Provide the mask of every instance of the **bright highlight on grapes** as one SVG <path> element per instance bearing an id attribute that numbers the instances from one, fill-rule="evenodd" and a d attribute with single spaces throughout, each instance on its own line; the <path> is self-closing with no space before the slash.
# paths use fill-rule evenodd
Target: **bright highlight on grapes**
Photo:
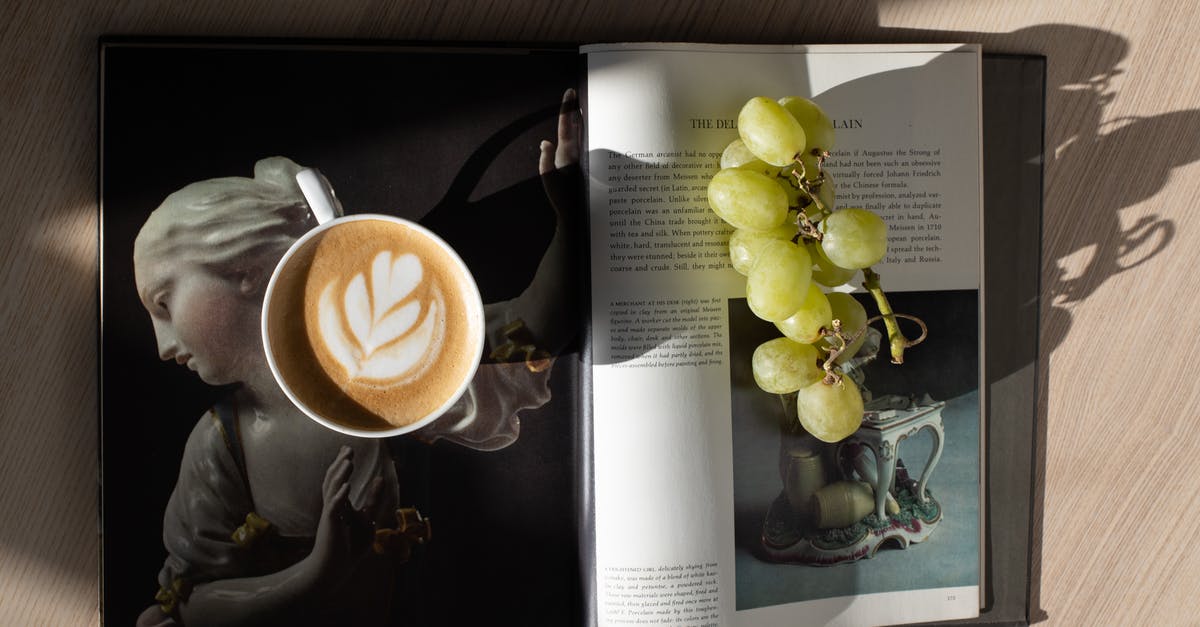
<path id="1" fill-rule="evenodd" d="M 713 211 L 735 229 L 729 240 L 730 261 L 735 270 L 747 278 L 746 299 L 755 316 L 774 323 L 782 336 L 759 345 L 752 358 L 752 371 L 758 387 L 773 394 L 796 394 L 797 419 L 803 428 L 822 441 L 837 442 L 853 434 L 862 423 L 864 398 L 845 370 L 864 345 L 868 324 L 883 320 L 893 363 L 903 363 L 904 350 L 925 339 L 925 325 L 917 318 L 893 312 L 873 266 L 881 261 L 887 253 L 887 226 L 880 216 L 864 208 L 837 208 L 833 176 L 823 168 L 836 135 L 831 119 L 815 102 L 795 95 L 774 100 L 760 96 L 749 99 L 737 115 L 739 137 L 728 144 L 720 158 L 721 170 L 710 179 L 707 198 Z M 843 292 L 822 290 L 846 285 L 861 272 L 864 287 L 874 301 L 880 315 L 871 318 L 856 298 Z M 921 328 L 921 336 L 911 341 L 901 333 L 897 318 L 913 319 Z"/>
<path id="2" fill-rule="evenodd" d="M 796 119 L 780 104 L 765 97 L 756 97 L 749 100 L 743 107 L 739 113 L 737 121 L 740 137 L 750 152 L 763 161 L 774 166 L 787 166 L 796 161 L 806 147 L 806 134 L 804 129 Z"/>

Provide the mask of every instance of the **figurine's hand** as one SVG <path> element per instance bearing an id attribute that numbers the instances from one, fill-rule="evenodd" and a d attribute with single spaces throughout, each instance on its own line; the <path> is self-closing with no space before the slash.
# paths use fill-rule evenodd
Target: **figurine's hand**
<path id="1" fill-rule="evenodd" d="M 564 93 L 559 112 L 556 141 L 543 140 L 540 145 L 540 152 L 538 168 L 547 197 L 557 214 L 560 228 L 573 217 L 579 203 L 579 180 L 578 169 L 573 167 L 578 165 L 580 156 L 581 128 L 579 106 L 575 90 L 567 89 Z"/>
<path id="2" fill-rule="evenodd" d="M 574 336 L 578 319 L 577 300 L 572 293 L 564 293 L 564 286 L 574 285 L 579 275 L 579 248 L 575 241 L 581 210 L 581 177 L 579 168 L 581 117 L 575 89 L 566 89 L 559 110 L 556 142 L 544 141 L 540 144 L 539 170 L 546 196 L 555 213 L 556 222 L 554 236 L 544 252 L 532 282 L 520 296 L 505 304 L 509 321 L 520 317 L 532 332 L 538 348 L 556 356 Z"/>
<path id="3" fill-rule="evenodd" d="M 561 169 L 578 163 L 579 159 L 580 127 L 580 118 L 579 107 L 576 92 L 572 87 L 564 92 L 559 111 L 557 131 L 557 144 L 548 140 L 543 140 L 540 145 L 539 172 L 543 176 L 551 173 L 556 169 Z"/>
<path id="4" fill-rule="evenodd" d="M 353 450 L 345 445 L 327 470 L 322 486 L 323 506 L 312 553 L 323 575 L 337 577 L 354 567 L 357 561 L 367 554 L 373 542 L 375 525 L 373 518 L 382 484 L 382 477 L 377 477 L 372 481 L 362 508 L 354 509 L 349 498 L 350 478 L 353 472 Z"/>

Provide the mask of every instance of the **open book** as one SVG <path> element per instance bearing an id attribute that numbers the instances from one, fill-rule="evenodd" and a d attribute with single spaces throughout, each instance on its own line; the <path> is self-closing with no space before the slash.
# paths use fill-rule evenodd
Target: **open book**
<path id="1" fill-rule="evenodd" d="M 990 370 L 995 330 L 1035 331 L 1042 65 L 1036 58 L 985 58 L 977 46 L 927 45 L 785 47 L 641 44 L 529 49 L 462 46 L 112 39 L 101 47 L 101 362 L 102 582 L 105 623 L 252 617 L 318 624 L 860 625 L 940 621 L 1021 622 L 1027 607 L 1032 408 L 1029 337 L 1008 338 L 998 370 Z M 420 514 L 420 533 L 403 534 L 404 519 L 366 521 L 400 538 L 375 552 L 348 540 L 348 559 L 336 560 L 321 532 L 321 484 L 337 441 L 263 399 L 272 396 L 252 368 L 260 347 L 237 336 L 256 311 L 252 254 L 223 258 L 201 215 L 174 257 L 134 256 L 148 218 L 175 192 L 197 182 L 241 176 L 237 189 L 210 202 L 239 202 L 240 216 L 293 194 L 284 174 L 294 166 L 320 169 L 348 213 L 387 213 L 421 222 L 456 247 L 478 281 L 492 326 L 480 378 L 447 419 L 413 434 L 365 444 L 350 498 L 357 508 L 374 472 L 397 507 Z M 796 426 L 794 400 L 759 390 L 750 374 L 750 354 L 778 332 L 746 307 L 744 279 L 728 265 L 728 228 L 707 206 L 705 192 L 742 102 L 756 95 L 811 97 L 834 118 L 839 140 L 826 166 L 837 184 L 837 204 L 874 210 L 890 225 L 888 256 L 875 267 L 896 311 L 921 317 L 930 335 L 897 366 L 863 353 L 858 363 L 867 401 L 864 428 L 843 443 L 817 446 Z M 213 288 L 173 311 L 170 341 L 142 284 L 149 264 Z M 993 171 L 1007 183 L 994 194 L 1009 204 L 1000 240 L 1021 258 L 992 273 L 984 207 Z M 168 342 L 192 342 L 190 354 L 222 357 L 224 365 L 189 373 Z M 1006 385 L 1001 420 L 988 391 Z M 550 369 L 533 368 L 532 350 L 553 357 Z"/>

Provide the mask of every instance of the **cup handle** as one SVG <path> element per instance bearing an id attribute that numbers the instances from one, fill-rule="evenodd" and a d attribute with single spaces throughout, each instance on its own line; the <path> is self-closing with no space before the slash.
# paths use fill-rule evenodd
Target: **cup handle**
<path id="1" fill-rule="evenodd" d="M 297 173 L 295 177 L 313 215 L 319 224 L 326 223 L 341 214 L 341 205 L 327 179 L 316 168 L 306 168 Z"/>

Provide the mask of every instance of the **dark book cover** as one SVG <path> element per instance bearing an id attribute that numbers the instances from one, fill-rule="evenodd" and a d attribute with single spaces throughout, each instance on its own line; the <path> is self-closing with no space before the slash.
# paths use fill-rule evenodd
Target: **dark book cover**
<path id="1" fill-rule="evenodd" d="M 417 221 L 442 236 L 461 254 L 478 282 L 484 301 L 503 308 L 533 284 L 561 226 L 552 197 L 584 182 L 577 169 L 551 180 L 539 176 L 540 143 L 554 139 L 565 88 L 586 89 L 577 49 L 432 44 L 113 39 L 102 42 L 100 185 L 101 199 L 101 347 L 102 599 L 104 624 L 132 624 L 149 609 L 185 595 L 190 586 L 287 567 L 311 550 L 312 542 L 292 546 L 283 562 L 245 555 L 232 568 L 174 589 L 161 577 L 179 541 L 169 520 L 190 434 L 240 388 L 236 381 L 212 386 L 163 353 L 158 332 L 138 289 L 134 242 L 149 217 L 170 194 L 197 182 L 223 177 L 253 177 L 259 160 L 278 156 L 325 174 L 347 213 L 383 213 Z M 431 522 L 431 538 L 397 566 L 365 614 L 384 624 L 576 624 L 592 622 L 587 476 L 587 331 L 578 315 L 587 290 L 581 271 L 552 276 L 574 331 L 552 348 L 556 361 L 542 383 L 547 393 L 495 419 L 507 431 L 489 445 L 400 435 L 385 444 L 396 471 L 397 504 L 417 508 Z M 986 474 L 983 609 L 975 623 L 1017 624 L 1028 621 L 1033 543 L 1038 297 L 1045 58 L 1025 56 L 984 55 L 985 277 L 983 292 Z M 573 224 L 566 235 L 580 251 L 587 244 Z M 323 468 L 330 460 L 301 459 L 295 463 Z M 301 617 L 320 625 L 336 613 Z"/>

